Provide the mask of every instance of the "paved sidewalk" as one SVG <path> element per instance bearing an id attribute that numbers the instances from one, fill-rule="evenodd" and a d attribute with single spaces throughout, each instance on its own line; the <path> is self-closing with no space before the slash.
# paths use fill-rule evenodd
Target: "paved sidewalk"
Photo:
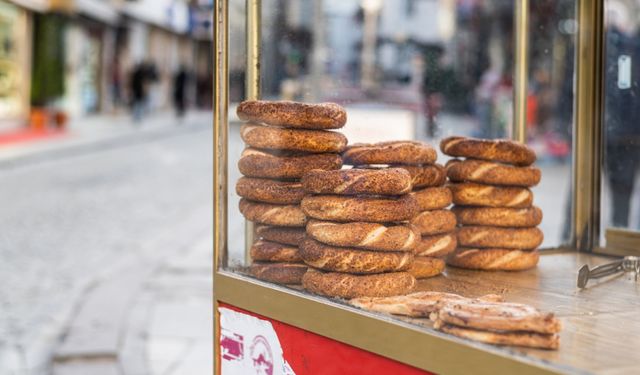
<path id="1" fill-rule="evenodd" d="M 53 356 L 51 371 L 52 375 L 78 375 L 82 374 L 109 375 L 206 375 L 213 373 L 213 314 L 211 301 L 212 289 L 212 237 L 209 233 L 194 245 L 181 249 L 153 269 L 121 268 L 105 282 L 90 289 L 81 302 L 69 323 Z"/>
<path id="2" fill-rule="evenodd" d="M 90 149 L 124 141 L 133 137 L 138 141 L 163 135 L 185 126 L 195 123 L 211 122 L 213 116 L 210 111 L 189 111 L 183 119 L 178 119 L 171 110 L 163 110 L 150 114 L 139 122 L 134 122 L 129 114 L 89 115 L 84 117 L 71 119 L 65 132 L 55 137 L 39 139 L 28 142 L 21 142 L 0 147 L 0 165 L 14 165 L 49 158 L 56 154 L 67 155 L 83 152 Z"/>
<path id="3" fill-rule="evenodd" d="M 212 281 L 212 221 L 196 214 L 179 220 L 171 231 L 130 251 L 123 252 L 121 260 L 92 271 L 92 276 L 68 293 L 74 296 L 59 315 L 51 317 L 46 330 L 30 341 L 36 345 L 12 348 L 0 345 L 0 375 L 36 375 L 114 374 L 137 375 L 212 374 L 212 313 L 211 309 Z M 0 169 L 51 161 L 69 156 L 81 155 L 91 151 L 144 143 L 151 140 L 200 131 L 211 124 L 212 113 L 208 111 L 191 112 L 180 122 L 171 111 L 150 114 L 141 124 L 134 124 L 127 115 L 93 116 L 72 121 L 66 134 L 61 137 L 0 147 Z"/>
<path id="4" fill-rule="evenodd" d="M 212 274 L 212 252 L 213 237 L 208 237 L 190 252 L 170 260 L 166 264 L 147 285 L 147 290 L 152 301 L 150 318 L 146 335 L 146 349 L 151 375 L 208 375 L 213 373 L 213 313 L 211 300 L 213 283 Z"/>

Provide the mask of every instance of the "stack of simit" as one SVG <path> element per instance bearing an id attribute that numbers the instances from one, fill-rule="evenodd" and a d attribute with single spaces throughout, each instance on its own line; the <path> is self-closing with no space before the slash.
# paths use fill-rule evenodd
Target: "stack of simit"
<path id="1" fill-rule="evenodd" d="M 542 221 L 542 213 L 540 209 L 532 205 L 533 195 L 529 188 L 539 183 L 541 176 L 539 168 L 531 166 L 536 160 L 536 155 L 528 146 L 509 140 L 488 140 L 458 137 L 450 137 L 442 140 L 440 146 L 443 153 L 451 156 L 468 158 L 464 160 L 452 160 L 447 165 L 447 174 L 452 183 L 450 187 L 455 205 L 452 210 L 455 214 L 460 225 L 457 239 L 459 247 L 446 259 L 449 265 L 470 269 L 515 271 L 528 269 L 536 266 L 539 259 L 537 248 L 542 242 L 544 234 L 536 227 Z"/>
<path id="2" fill-rule="evenodd" d="M 454 250 L 456 246 L 454 233 L 456 225 L 455 216 L 450 211 L 443 209 L 451 204 L 451 198 L 449 190 L 444 185 L 446 178 L 446 173 L 443 167 L 436 163 L 437 153 L 431 146 L 425 143 L 416 141 L 392 141 L 373 144 L 356 144 L 351 146 L 344 152 L 343 157 L 345 164 L 372 168 L 383 166 L 403 169 L 409 172 L 413 192 L 409 195 L 414 197 L 418 205 L 418 214 L 408 221 L 419 234 L 414 251 L 414 261 L 408 272 L 417 278 L 426 278 L 440 274 L 444 270 L 445 262 L 440 258 Z"/>
<path id="3" fill-rule="evenodd" d="M 415 249 L 414 269 L 416 278 L 426 278 L 438 275 L 444 270 L 445 264 L 444 258 L 450 253 L 454 251 L 457 245 L 456 232 L 456 217 L 450 210 L 446 209 L 452 202 L 451 190 L 445 186 L 446 178 L 445 168 L 438 164 L 429 164 L 420 166 L 410 165 L 402 166 L 411 173 L 413 180 L 413 195 L 418 202 L 420 212 L 411 222 L 418 230 L 421 236 Z"/>
<path id="4" fill-rule="evenodd" d="M 307 268 L 301 261 L 299 247 L 304 237 L 307 219 L 300 207 L 300 203 L 304 195 L 300 180 L 305 173 L 313 169 L 337 170 L 342 166 L 341 152 L 346 148 L 347 140 L 343 134 L 327 130 L 341 128 L 346 123 L 346 113 L 342 107 L 334 103 L 308 104 L 285 101 L 244 101 L 237 107 L 237 114 L 240 119 L 247 122 L 241 126 L 240 134 L 247 147 L 242 153 L 237 167 L 244 176 L 237 181 L 236 191 L 241 198 L 240 210 L 247 220 L 257 223 L 255 235 L 258 239 L 251 247 L 250 254 L 253 262 L 250 270 L 255 277 L 268 281 L 285 284 L 299 284 Z"/>
<path id="5" fill-rule="evenodd" d="M 303 287 L 311 292 L 332 297 L 350 298 L 366 296 L 388 296 L 408 293 L 415 287 L 416 279 L 408 270 L 411 266 L 414 258 L 413 252 L 420 235 L 414 227 L 408 223 L 418 212 L 418 203 L 411 193 L 412 187 L 410 174 L 402 168 L 356 168 L 337 171 L 312 171 L 305 175 L 302 181 L 305 192 L 309 194 L 302 200 L 302 210 L 311 218 L 307 226 L 307 238 L 301 247 L 301 254 L 305 263 L 312 267 L 303 277 Z M 376 162 L 364 162 L 357 165 L 388 164 L 376 159 Z M 343 156 L 352 155 L 351 149 Z M 350 158 L 351 164 L 356 161 Z"/>

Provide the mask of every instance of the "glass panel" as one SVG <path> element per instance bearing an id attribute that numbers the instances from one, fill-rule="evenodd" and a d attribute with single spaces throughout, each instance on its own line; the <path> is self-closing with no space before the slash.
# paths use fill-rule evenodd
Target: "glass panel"
<path id="1" fill-rule="evenodd" d="M 637 181 L 637 168 L 640 161 L 640 83 L 638 79 L 640 71 L 640 24 L 636 16 L 640 10 L 640 4 L 635 1 L 609 1 L 605 1 L 605 24 L 606 28 L 605 45 L 606 52 L 605 69 L 604 128 L 604 161 L 602 191 L 602 233 L 604 237 L 605 230 L 611 227 L 638 231 L 640 227 L 640 193 Z"/>
<path id="2" fill-rule="evenodd" d="M 419 138 L 437 147 L 441 138 L 452 135 L 492 138 L 508 137 L 512 126 L 513 24 L 513 1 L 489 1 L 348 1 L 336 0 L 312 1 L 262 0 L 262 97 L 266 99 L 283 99 L 310 102 L 333 101 L 345 106 L 348 114 L 348 124 L 340 130 L 348 138 L 349 144 Z M 542 169 L 542 182 L 534 188 L 535 202 L 545 213 L 541 228 L 545 235 L 544 247 L 560 246 L 569 235 L 571 130 L 573 113 L 574 38 L 576 29 L 575 0 L 531 1 L 529 104 L 527 110 L 529 144 L 538 154 L 538 167 Z M 245 265 L 244 220 L 238 209 L 239 199 L 235 189 L 236 182 L 241 176 L 236 165 L 245 146 L 240 137 L 241 122 L 235 115 L 236 105 L 243 99 L 244 59 L 244 0 L 232 0 L 230 7 L 230 88 L 231 98 L 229 140 L 229 258 L 231 267 Z M 444 164 L 448 158 L 440 153 L 438 163 Z"/>
<path id="3" fill-rule="evenodd" d="M 228 195 L 228 206 L 227 210 L 228 218 L 227 248 L 228 248 L 227 260 L 230 267 L 245 265 L 245 228 L 244 219 L 238 210 L 240 198 L 235 191 L 236 182 L 241 176 L 237 166 L 240 155 L 244 146 L 239 134 L 240 125 L 235 113 L 237 104 L 245 98 L 245 24 L 246 20 L 245 11 L 245 0 L 231 0 L 229 4 L 229 97 L 230 104 L 229 113 L 228 154 L 228 179 L 227 183 Z M 269 26 L 264 25 L 264 33 L 268 34 Z M 263 7 L 266 13 L 268 8 L 265 3 Z"/>
<path id="4" fill-rule="evenodd" d="M 533 189 L 535 196 L 534 204 L 542 209 L 544 217 L 540 227 L 545 237 L 542 247 L 556 247 L 568 244 L 571 225 L 571 215 L 572 177 L 571 164 L 572 146 L 571 142 L 574 110 L 575 37 L 577 29 L 576 10 L 577 0 L 546 0 L 544 1 L 530 1 L 530 32 L 529 91 L 527 107 L 527 121 L 528 143 L 536 151 L 538 158 L 537 166 L 542 170 L 542 178 L 540 184 Z"/>

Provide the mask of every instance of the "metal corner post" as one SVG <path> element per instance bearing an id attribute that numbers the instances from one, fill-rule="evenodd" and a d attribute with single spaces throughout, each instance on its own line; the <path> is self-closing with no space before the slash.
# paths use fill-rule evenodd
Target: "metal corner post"
<path id="1" fill-rule="evenodd" d="M 260 98 L 261 88 L 261 76 L 260 72 L 261 50 L 261 0 L 246 0 L 246 68 L 246 76 L 245 85 L 246 99 L 251 100 L 255 100 Z M 249 264 L 250 260 L 249 255 L 251 247 L 254 241 L 254 224 L 249 221 L 245 221 L 245 263 Z"/>
<path id="2" fill-rule="evenodd" d="M 514 79 L 513 100 L 514 104 L 511 139 L 524 143 L 526 142 L 526 111 L 528 88 L 528 59 L 529 41 L 528 37 L 529 31 L 529 0 L 519 0 L 515 2 L 514 11 L 514 44 L 515 48 L 514 59 Z"/>
<path id="3" fill-rule="evenodd" d="M 214 242 L 213 246 L 214 250 L 213 265 L 214 281 L 217 277 L 220 267 L 226 265 L 227 250 L 226 239 L 227 217 L 227 154 L 228 132 L 228 106 L 229 102 L 228 91 L 228 0 L 215 0 L 213 25 L 215 58 L 214 56 L 214 138 L 213 142 L 214 162 L 214 185 Z M 220 348 L 218 302 L 214 294 L 213 303 L 214 322 L 213 326 L 214 348 Z M 214 356 L 214 373 L 218 375 L 221 371 L 219 361 Z M 220 352 L 214 349 L 214 353 Z"/>
<path id="4" fill-rule="evenodd" d="M 216 0 L 216 6 L 214 12 L 214 42 L 215 58 L 214 81 L 214 211 L 214 270 L 221 266 L 225 266 L 227 254 L 226 243 L 227 217 L 227 176 L 228 114 L 229 98 L 228 63 L 228 0 Z"/>
<path id="5" fill-rule="evenodd" d="M 591 251 L 598 245 L 600 220 L 600 196 L 602 145 L 604 80 L 604 1 L 577 1 L 578 27 L 576 54 L 576 74 L 574 112 L 575 113 L 573 135 L 574 140 L 573 151 L 573 221 L 572 242 L 579 251 Z"/>

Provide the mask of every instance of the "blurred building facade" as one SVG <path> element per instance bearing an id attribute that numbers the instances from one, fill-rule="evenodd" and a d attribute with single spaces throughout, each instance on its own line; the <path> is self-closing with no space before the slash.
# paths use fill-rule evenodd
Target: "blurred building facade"
<path id="1" fill-rule="evenodd" d="M 108 113 L 126 109 L 130 101 L 130 74 L 137 64 L 146 63 L 155 70 L 155 77 L 149 88 L 149 105 L 152 110 L 170 106 L 172 95 L 172 77 L 181 66 L 190 71 L 194 84 L 188 97 L 202 105 L 210 106 L 211 83 L 206 83 L 212 76 L 212 21 L 213 0 L 0 0 L 0 126 L 13 123 L 21 127 L 28 123 L 34 110 L 40 108 L 54 108 L 68 116 L 82 116 L 94 113 Z"/>

